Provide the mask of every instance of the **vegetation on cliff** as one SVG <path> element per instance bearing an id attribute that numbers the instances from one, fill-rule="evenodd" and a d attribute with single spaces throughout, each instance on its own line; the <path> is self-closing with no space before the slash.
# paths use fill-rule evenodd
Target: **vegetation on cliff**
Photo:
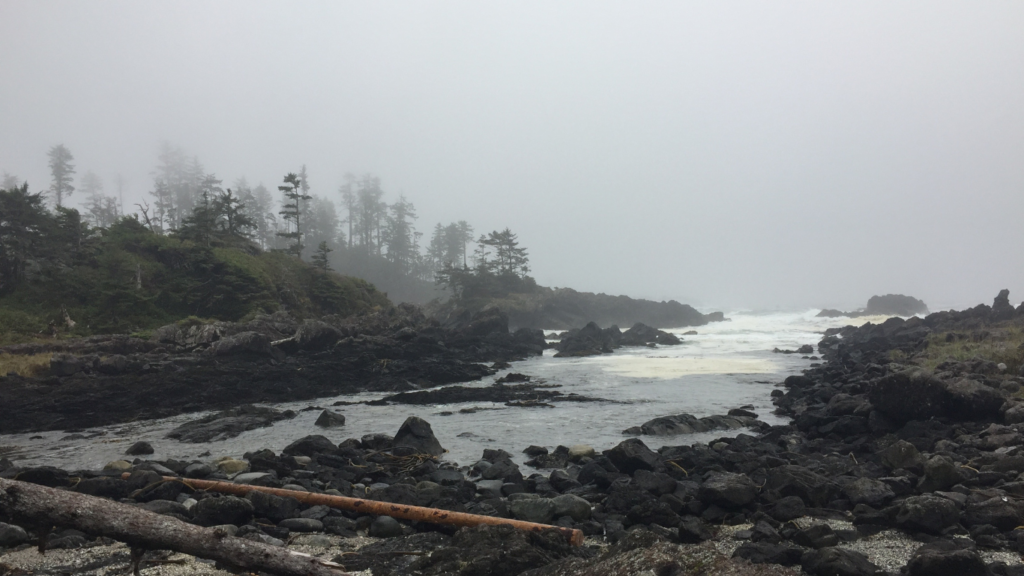
<path id="1" fill-rule="evenodd" d="M 160 235 L 134 217 L 122 217 L 106 228 L 91 227 L 83 221 L 77 210 L 58 207 L 52 212 L 45 207 L 40 193 L 30 193 L 27 185 L 0 192 L 0 326 L 4 326 L 3 341 L 16 342 L 58 333 L 80 335 L 146 330 L 190 316 L 223 320 L 239 320 L 259 313 L 286 309 L 298 317 L 332 314 L 346 315 L 389 304 L 385 295 L 366 282 L 317 269 L 286 253 L 260 250 L 243 236 L 204 220 L 209 204 L 198 206 L 190 226 L 183 226 L 180 235 Z"/>

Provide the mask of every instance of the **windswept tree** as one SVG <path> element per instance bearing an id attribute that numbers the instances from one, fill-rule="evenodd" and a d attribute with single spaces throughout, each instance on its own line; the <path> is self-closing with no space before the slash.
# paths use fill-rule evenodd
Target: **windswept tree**
<path id="1" fill-rule="evenodd" d="M 244 205 L 239 197 L 233 195 L 232 190 L 228 190 L 217 197 L 214 203 L 218 218 L 218 229 L 228 237 L 245 238 L 250 238 L 252 230 L 257 228 L 257 224 L 247 213 Z"/>
<path id="2" fill-rule="evenodd" d="M 525 278 L 529 271 L 527 250 L 519 245 L 517 236 L 507 228 L 501 231 L 493 231 L 479 239 L 477 243 L 494 249 L 495 256 L 493 260 L 485 260 L 496 275 L 513 275 Z"/>
<path id="3" fill-rule="evenodd" d="M 50 149 L 48 155 L 52 180 L 49 190 L 54 199 L 56 206 L 61 207 L 65 199 L 71 195 L 76 188 L 72 185 L 75 168 L 72 163 L 74 159 L 71 153 L 62 143 Z"/>
<path id="4" fill-rule="evenodd" d="M 286 251 L 294 254 L 301 260 L 304 247 L 302 240 L 302 215 L 304 203 L 312 198 L 302 192 L 300 178 L 294 173 L 288 173 L 284 178 L 284 185 L 277 187 L 285 195 L 285 201 L 279 213 L 286 222 L 294 222 L 295 231 L 278 232 L 277 236 L 287 239 L 292 240 L 292 244 L 286 248 Z"/>

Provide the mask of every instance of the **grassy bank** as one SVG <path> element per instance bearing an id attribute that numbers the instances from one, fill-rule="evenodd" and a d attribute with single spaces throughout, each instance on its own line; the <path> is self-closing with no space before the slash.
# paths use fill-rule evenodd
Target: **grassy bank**
<path id="1" fill-rule="evenodd" d="M 978 357 L 998 363 L 1006 364 L 1008 374 L 1017 374 L 1024 363 L 1024 328 L 1014 324 L 991 326 L 981 330 L 941 332 L 932 334 L 928 337 L 927 346 L 924 351 L 914 357 L 923 368 L 934 370 L 938 365 L 947 360 L 966 361 Z"/>

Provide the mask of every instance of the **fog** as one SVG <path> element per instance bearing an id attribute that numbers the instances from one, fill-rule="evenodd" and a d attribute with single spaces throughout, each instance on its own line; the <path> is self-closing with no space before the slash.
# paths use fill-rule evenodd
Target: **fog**
<path id="1" fill-rule="evenodd" d="M 418 209 L 417 228 L 428 235 L 435 223 L 468 220 L 480 232 L 510 227 L 529 250 L 534 277 L 543 285 L 687 302 L 702 308 L 858 307 L 874 293 L 905 293 L 924 299 L 933 309 L 989 302 L 1000 288 L 1010 288 L 1012 301 L 1024 299 L 1024 266 L 1019 266 L 1024 230 L 1024 2 L 733 2 L 725 3 L 523 2 L 61 2 L 0 0 L 0 167 L 40 191 L 49 185 L 47 150 L 61 142 L 74 153 L 78 178 L 90 170 L 103 177 L 109 193 L 122 175 L 126 209 L 149 193 L 161 141 L 181 147 L 227 184 L 241 176 L 275 190 L 284 175 L 307 164 L 312 192 L 336 200 L 345 172 L 377 174 L 390 201 L 403 193 Z"/>

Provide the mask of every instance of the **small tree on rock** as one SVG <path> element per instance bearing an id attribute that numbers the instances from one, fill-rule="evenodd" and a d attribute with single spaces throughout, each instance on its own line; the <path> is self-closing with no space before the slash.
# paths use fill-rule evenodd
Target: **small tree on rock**
<path id="1" fill-rule="evenodd" d="M 333 251 L 328 245 L 326 241 L 321 241 L 318 246 L 311 259 L 312 265 L 326 274 L 328 272 L 332 270 L 329 263 L 328 254 Z"/>

